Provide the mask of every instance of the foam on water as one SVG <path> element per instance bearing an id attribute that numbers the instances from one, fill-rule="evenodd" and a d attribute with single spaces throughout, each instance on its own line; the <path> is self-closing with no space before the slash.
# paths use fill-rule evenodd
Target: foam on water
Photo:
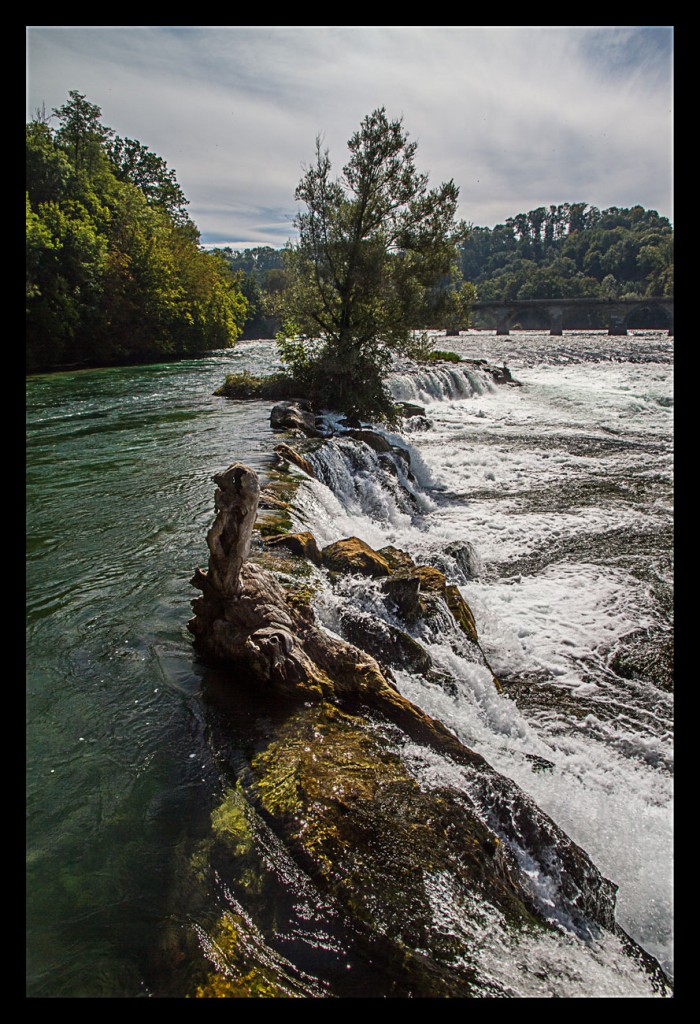
<path id="1" fill-rule="evenodd" d="M 577 998 L 590 996 L 592 990 L 600 998 L 649 997 L 657 995 L 647 977 L 632 966 L 618 937 L 604 932 L 586 941 L 571 932 L 539 933 L 526 929 L 516 934 L 508 928 L 503 916 L 490 904 L 461 898 L 454 892 L 451 879 L 443 874 L 434 873 L 426 876 L 425 887 L 433 909 L 435 930 L 465 938 L 478 959 L 480 981 L 484 996 L 520 998 Z M 464 960 L 463 967 L 473 966 L 473 961 Z"/>
<path id="2" fill-rule="evenodd" d="M 614 344 L 610 339 L 585 335 L 576 362 L 576 340 L 567 339 L 560 362 L 539 335 L 525 340 L 521 372 L 512 371 L 524 387 L 496 387 L 479 371 L 440 367 L 412 372 L 404 365 L 392 382 L 394 397 L 424 403 L 431 429 L 386 437 L 410 449 L 414 502 L 409 513 L 375 472 L 371 490 L 310 480 L 299 490 L 299 513 L 322 545 L 355 534 L 377 549 L 389 543 L 408 551 L 416 560 L 445 568 L 474 611 L 482 647 L 497 675 L 531 678 L 535 700 L 516 701 L 496 691 L 487 667 L 466 657 L 449 635 L 416 633 L 437 666 L 456 684 L 449 691 L 411 672 L 394 671 L 401 691 L 524 789 L 592 858 L 601 871 L 619 886 L 617 921 L 670 971 L 672 967 L 672 698 L 643 679 L 622 679 L 609 669 L 611 650 L 632 630 L 669 627 L 657 602 L 644 552 L 647 543 L 655 566 L 667 556 L 672 502 L 672 374 L 667 362 L 670 343 L 647 339 L 654 362 L 616 362 L 602 355 Z M 374 615 L 383 614 L 369 586 L 325 592 L 318 605 L 319 619 L 339 629 L 343 601 Z M 576 943 L 567 948 L 551 947 L 565 978 L 571 969 L 571 988 L 555 993 L 576 995 Z M 612 936 L 604 940 L 594 956 L 586 949 L 586 966 L 622 956 Z M 535 993 L 537 970 L 511 982 L 517 995 Z M 539 941 L 511 955 L 535 963 L 544 948 Z M 469 554 L 467 572 L 447 551 L 456 546 Z M 424 769 L 434 780 L 449 769 L 444 763 Z M 616 995 L 601 977 L 600 994 Z M 632 340 L 623 340 L 623 355 L 632 351 Z M 552 765 L 540 771 L 535 757 Z M 415 501 L 422 488 L 429 501 Z"/>
<path id="3" fill-rule="evenodd" d="M 654 624 L 653 614 L 641 611 L 647 590 L 626 573 L 583 563 L 559 563 L 546 567 L 538 576 L 505 580 L 498 588 L 474 581 L 460 588 L 478 619 L 481 639 L 496 673 L 511 675 L 527 666 L 532 670 L 543 669 L 559 683 L 575 689 L 596 686 L 589 681 L 591 661 L 604 661 L 615 640 L 637 627 Z"/>

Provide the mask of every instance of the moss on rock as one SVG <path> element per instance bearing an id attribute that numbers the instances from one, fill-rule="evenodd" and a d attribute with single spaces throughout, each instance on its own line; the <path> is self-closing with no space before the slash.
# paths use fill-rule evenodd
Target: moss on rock
<path id="1" fill-rule="evenodd" d="M 363 541 L 355 536 L 338 541 L 323 548 L 321 552 L 323 563 L 326 567 L 336 572 L 355 573 L 367 576 L 378 577 L 391 575 L 391 570 L 386 560 Z"/>
<path id="2" fill-rule="evenodd" d="M 276 547 L 281 545 L 289 549 L 292 553 L 308 560 L 320 567 L 322 560 L 322 556 L 314 537 L 309 531 L 268 536 L 265 543 L 270 547 Z"/>
<path id="3" fill-rule="evenodd" d="M 469 937 L 448 934 L 435 922 L 435 889 L 441 877 L 450 878 L 455 904 L 463 910 L 468 930 L 469 908 L 476 900 L 494 908 L 516 928 L 538 924 L 516 879 L 518 874 L 497 837 L 475 816 L 466 798 L 444 787 L 425 791 L 407 770 L 392 742 L 371 729 L 365 719 L 326 703 L 300 707 L 288 718 L 269 745 L 252 759 L 252 792 L 263 812 L 308 873 L 370 936 L 374 956 L 380 957 L 395 975 L 398 983 L 410 976 L 413 996 L 472 996 L 475 976 L 463 968 Z"/>

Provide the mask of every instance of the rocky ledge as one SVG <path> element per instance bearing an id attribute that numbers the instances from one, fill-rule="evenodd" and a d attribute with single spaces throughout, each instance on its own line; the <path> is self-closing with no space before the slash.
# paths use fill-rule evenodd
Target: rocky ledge
<path id="1" fill-rule="evenodd" d="M 648 978 L 649 994 L 669 991 L 658 965 L 615 927 L 615 886 L 601 875 L 588 856 L 510 780 L 496 773 L 484 758 L 399 693 L 389 671 L 366 648 L 323 629 L 298 589 L 283 585 L 273 572 L 248 557 L 260 498 L 259 482 L 253 470 L 236 463 L 215 477 L 215 520 L 207 536 L 209 565 L 196 570 L 191 583 L 200 591 L 189 626 L 201 660 L 217 668 L 218 692 L 207 699 L 260 710 L 245 760 L 230 766 L 235 787 L 212 817 L 213 838 L 196 869 L 215 878 L 238 864 L 259 903 L 275 900 L 275 889 L 261 864 L 269 862 L 267 839 L 254 870 L 256 837 L 271 829 L 319 897 L 371 979 L 371 994 L 387 996 L 513 996 L 508 980 L 481 955 L 490 942 L 497 957 L 564 927 L 571 942 L 587 943 L 594 934 L 614 934 L 622 952 Z M 231 906 L 211 928 L 211 969 L 192 993 L 199 996 L 280 995 L 338 995 L 346 991 L 333 969 L 318 983 L 279 954 L 276 923 L 254 939 L 265 955 L 251 956 L 251 921 L 242 908 L 234 913 Z M 430 566 L 416 566 L 406 553 L 388 547 L 375 553 L 355 537 L 319 550 L 308 534 L 269 539 L 270 552 L 286 544 L 291 559 L 308 560 L 323 573 L 348 573 L 377 583 L 408 619 L 428 615 L 451 603 L 444 575 Z M 417 766 L 434 751 L 453 769 L 436 782 L 421 781 Z M 470 643 L 478 643 L 472 615 L 453 599 L 453 614 Z M 553 995 L 544 972 L 539 990 L 531 994 Z"/>

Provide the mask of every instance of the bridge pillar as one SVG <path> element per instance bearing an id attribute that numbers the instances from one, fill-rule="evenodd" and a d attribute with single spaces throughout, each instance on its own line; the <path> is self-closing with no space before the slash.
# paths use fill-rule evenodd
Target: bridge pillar
<path id="1" fill-rule="evenodd" d="M 550 335 L 558 336 L 562 336 L 563 314 L 562 309 L 555 307 L 550 309 Z"/>
<path id="2" fill-rule="evenodd" d="M 501 314 L 497 316 L 496 333 L 498 335 L 509 335 L 509 320 L 507 315 Z"/>
<path id="3" fill-rule="evenodd" d="M 609 322 L 608 335 L 627 335 L 627 330 L 623 317 L 611 315 Z"/>

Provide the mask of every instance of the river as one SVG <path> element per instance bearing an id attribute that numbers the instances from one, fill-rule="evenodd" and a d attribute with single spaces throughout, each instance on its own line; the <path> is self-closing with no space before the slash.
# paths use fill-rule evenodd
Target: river
<path id="1" fill-rule="evenodd" d="M 673 340 L 663 332 L 636 331 L 625 337 L 567 332 L 560 338 L 522 330 L 505 337 L 475 330 L 438 342 L 468 358 L 507 364 L 520 386 L 495 386 L 474 364 L 427 369 L 398 365 L 390 383 L 395 397 L 424 405 L 430 426 L 387 435 L 411 456 L 412 478 L 397 482 L 332 441 L 314 456 L 319 480 L 301 479 L 293 519 L 323 544 L 355 534 L 376 548 L 389 543 L 445 570 L 474 610 L 484 652 L 506 686 L 503 696 L 485 681 L 483 669 L 459 658 L 439 634 L 420 636 L 435 662 L 456 681 L 449 691 L 408 672 L 395 672 L 400 690 L 528 792 L 618 886 L 617 921 L 672 973 L 672 548 Z M 213 474 L 239 460 L 264 475 L 274 462 L 269 402 L 234 402 L 212 395 L 228 371 L 268 371 L 275 359 L 272 341 L 252 341 L 198 360 L 144 367 L 76 371 L 27 379 L 27 920 L 29 997 L 187 995 L 190 965 L 180 963 L 180 981 L 171 980 L 181 932 L 195 932 L 204 960 L 209 946 L 199 924 L 207 909 L 181 887 L 185 869 L 229 780 L 212 746 L 199 666 L 187 630 L 193 568 L 207 563 L 205 535 L 213 517 Z M 330 629 L 338 628 L 346 610 L 373 615 L 373 588 L 350 583 L 317 594 L 315 613 Z M 412 769 L 429 784 L 451 770 L 415 749 Z M 577 995 L 613 994 L 605 977 L 583 975 Z M 211 899 L 241 898 L 228 884 Z"/>

